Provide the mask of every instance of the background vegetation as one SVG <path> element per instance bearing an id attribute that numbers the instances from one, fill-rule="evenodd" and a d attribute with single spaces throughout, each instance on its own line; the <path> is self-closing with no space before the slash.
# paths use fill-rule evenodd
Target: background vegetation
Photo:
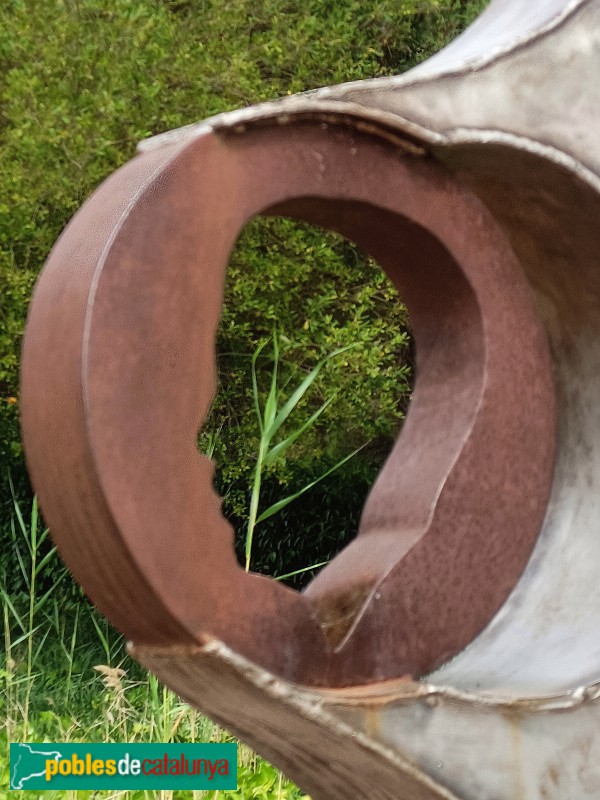
<path id="1" fill-rule="evenodd" d="M 133 156 L 137 140 L 229 109 L 328 84 L 401 72 L 442 47 L 483 9 L 484 0 L 267 0 L 5 0 L 0 5 L 0 583 L 7 640 L 2 678 L 30 688 L 25 727 L 23 696 L 0 694 L 0 717 L 10 704 L 21 723 L 9 731 L 14 738 L 45 732 L 42 722 L 59 701 L 49 689 L 62 675 L 72 688 L 61 702 L 69 719 L 76 720 L 102 676 L 88 672 L 92 662 L 112 668 L 119 663 L 115 648 L 108 655 L 94 617 L 50 550 L 49 539 L 35 545 L 39 568 L 33 588 L 16 545 L 23 531 L 32 527 L 16 513 L 7 478 L 10 474 L 22 509 L 32 507 L 19 436 L 18 358 L 28 301 L 36 277 L 58 234 L 89 193 L 112 171 Z M 256 347 L 277 329 L 282 384 L 296 385 L 326 354 L 353 342 L 356 346 L 328 362 L 295 412 L 297 425 L 329 398 L 335 398 L 318 420 L 263 476 L 261 503 L 264 507 L 310 482 L 357 446 L 366 445 L 358 456 L 306 494 L 300 507 L 292 503 L 255 530 L 253 568 L 280 574 L 326 559 L 353 535 L 366 491 L 398 428 L 409 396 L 412 360 L 405 309 L 375 264 L 344 239 L 288 220 L 257 220 L 246 227 L 233 257 L 218 345 L 221 389 L 200 445 L 213 453 L 219 465 L 217 484 L 225 499 L 225 510 L 243 534 L 260 432 L 253 411 L 250 366 Z M 264 400 L 273 364 L 268 347 L 257 361 L 259 383 Z M 57 607 L 37 605 L 49 591 Z M 132 681 L 145 680 L 130 666 L 125 667 Z M 37 610 L 32 628 L 27 621 L 32 604 Z M 74 613 L 82 626 L 72 639 Z"/>

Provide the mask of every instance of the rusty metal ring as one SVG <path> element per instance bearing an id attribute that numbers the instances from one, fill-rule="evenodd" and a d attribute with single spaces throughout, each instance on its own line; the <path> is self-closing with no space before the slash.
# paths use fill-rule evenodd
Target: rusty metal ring
<path id="1" fill-rule="evenodd" d="M 429 671 L 470 643 L 500 608 L 523 570 L 541 525 L 551 483 L 555 423 L 554 392 L 546 340 L 520 267 L 506 239 L 481 201 L 437 163 L 406 154 L 401 145 L 343 124 L 329 126 L 307 120 L 220 134 L 211 131 L 143 153 L 110 177 L 83 206 L 55 246 L 36 289 L 29 316 L 22 371 L 24 441 L 32 479 L 62 555 L 93 601 L 120 630 L 138 644 L 193 643 L 214 635 L 251 660 L 288 679 L 311 685 L 347 685 Z M 257 213 L 294 216 L 342 233 L 376 258 L 398 288 L 409 309 L 417 344 L 417 383 L 406 424 L 365 505 L 359 536 L 300 594 L 266 578 L 244 573 L 235 560 L 230 529 L 212 485 L 213 462 L 196 451 L 197 433 L 215 393 L 215 341 L 228 257 L 244 224 Z"/>

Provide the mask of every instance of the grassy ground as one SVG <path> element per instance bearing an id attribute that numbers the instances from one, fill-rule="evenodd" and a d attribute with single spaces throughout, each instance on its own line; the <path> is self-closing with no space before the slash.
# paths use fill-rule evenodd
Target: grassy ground
<path id="1" fill-rule="evenodd" d="M 0 797 L 9 797 L 9 742 L 180 742 L 233 741 L 229 734 L 183 702 L 127 656 L 124 641 L 73 587 L 71 597 L 64 593 L 69 584 L 61 576 L 62 568 L 42 526 L 35 503 L 26 516 L 16 504 L 11 526 L 12 539 L 28 592 L 12 597 L 6 590 L 4 582 L 0 584 L 2 620 L 4 631 L 3 652 L 0 663 Z M 238 747 L 238 791 L 160 792 L 163 800 L 191 798 L 278 800 L 298 800 L 304 794 L 279 772 L 244 745 Z M 77 792 L 78 797 L 135 799 L 156 796 L 149 792 Z M 72 796 L 76 793 L 45 791 L 39 795 L 44 800 Z M 35 792 L 10 792 L 10 800 L 33 800 Z M 56 583 L 46 586 L 44 575 L 55 575 Z"/>

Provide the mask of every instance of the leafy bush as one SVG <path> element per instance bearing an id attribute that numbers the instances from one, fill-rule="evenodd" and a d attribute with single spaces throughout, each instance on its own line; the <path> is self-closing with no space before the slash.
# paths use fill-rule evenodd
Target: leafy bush
<path id="1" fill-rule="evenodd" d="M 18 427 L 18 356 L 28 299 L 35 278 L 60 230 L 98 183 L 133 155 L 137 140 L 228 109 L 323 85 L 399 72 L 439 49 L 482 9 L 485 0 L 310 0 L 300 5 L 281 0 L 110 0 L 6 0 L 0 6 L 0 437 L 0 527 L 4 528 L 10 504 L 6 475 L 9 466 L 21 495 L 26 484 Z M 344 240 L 286 220 L 261 221 L 246 228 L 233 260 L 219 344 L 222 394 L 215 404 L 211 433 L 221 465 L 220 486 L 229 491 L 225 502 L 233 514 L 241 514 L 257 440 L 251 422 L 249 359 L 258 341 L 277 323 L 288 370 L 308 370 L 321 355 L 350 342 L 360 342 L 343 363 L 329 365 L 319 383 L 322 396 L 338 395 L 311 438 L 271 478 L 274 493 L 302 474 L 322 472 L 323 465 L 364 441 L 374 441 L 373 449 L 383 453 L 399 421 L 408 390 L 406 314 L 375 266 Z M 305 507 L 304 529 L 322 537 L 322 511 Z M 376 468 L 366 454 L 359 483 Z M 2 548 L 7 572 L 16 572 L 9 548 Z"/>

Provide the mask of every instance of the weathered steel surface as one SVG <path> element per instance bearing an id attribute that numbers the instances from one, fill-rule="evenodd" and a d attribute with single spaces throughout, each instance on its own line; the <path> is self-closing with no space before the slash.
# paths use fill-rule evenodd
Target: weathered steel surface
<path id="1" fill-rule="evenodd" d="M 56 540 L 86 590 L 118 627 L 137 643 L 170 640 L 144 611 L 147 600 L 192 639 L 208 633 L 280 675 L 310 685 L 345 685 L 426 672 L 456 654 L 479 633 L 506 599 L 525 566 L 543 518 L 551 481 L 554 439 L 554 394 L 546 341 L 520 267 L 508 243 L 479 199 L 441 167 L 409 155 L 397 146 L 351 129 L 304 122 L 223 136 L 212 133 L 141 156 L 112 177 L 86 204 L 56 246 L 33 299 L 23 366 L 25 440 L 34 480 Z M 366 504 L 359 537 L 324 570 L 302 596 L 271 580 L 245 574 L 235 562 L 231 533 L 212 488 L 212 463 L 196 452 L 196 435 L 215 393 L 215 335 L 228 256 L 245 221 L 257 212 L 292 215 L 342 232 L 376 257 L 397 285 L 408 306 L 417 343 L 419 376 L 407 423 Z M 68 519 L 84 476 L 98 494 L 85 505 L 97 528 Z M 58 406 L 52 414 L 29 387 L 42 381 Z M 62 403 L 80 403 L 78 429 Z M 68 303 L 55 303 L 56 292 L 72 294 Z M 54 447 L 58 429 L 66 445 Z M 52 463 L 59 485 L 48 474 Z M 70 343 L 59 347 L 68 329 Z"/>
<path id="2" fill-rule="evenodd" d="M 24 352 L 23 385 L 25 443 L 34 480 L 63 555 L 100 608 L 135 641 L 135 655 L 184 696 L 251 742 L 318 798 L 372 797 L 554 800 L 600 798 L 600 635 L 599 631 L 600 349 L 600 127 L 600 0 L 495 0 L 477 22 L 446 50 L 402 77 L 349 84 L 225 115 L 142 143 L 140 155 L 99 189 L 63 235 L 36 290 Z M 240 570 L 232 557 L 231 534 L 211 487 L 211 464 L 194 451 L 195 434 L 214 392 L 213 341 L 227 256 L 239 229 L 256 212 L 289 213 L 340 231 L 374 254 L 397 284 L 416 321 L 420 376 L 407 424 L 366 505 L 360 535 L 301 596 Z M 382 680 L 438 668 L 421 683 Z M 544 340 L 550 343 L 554 389 L 550 387 Z M 557 401 L 556 453 L 553 467 L 554 395 Z"/>

